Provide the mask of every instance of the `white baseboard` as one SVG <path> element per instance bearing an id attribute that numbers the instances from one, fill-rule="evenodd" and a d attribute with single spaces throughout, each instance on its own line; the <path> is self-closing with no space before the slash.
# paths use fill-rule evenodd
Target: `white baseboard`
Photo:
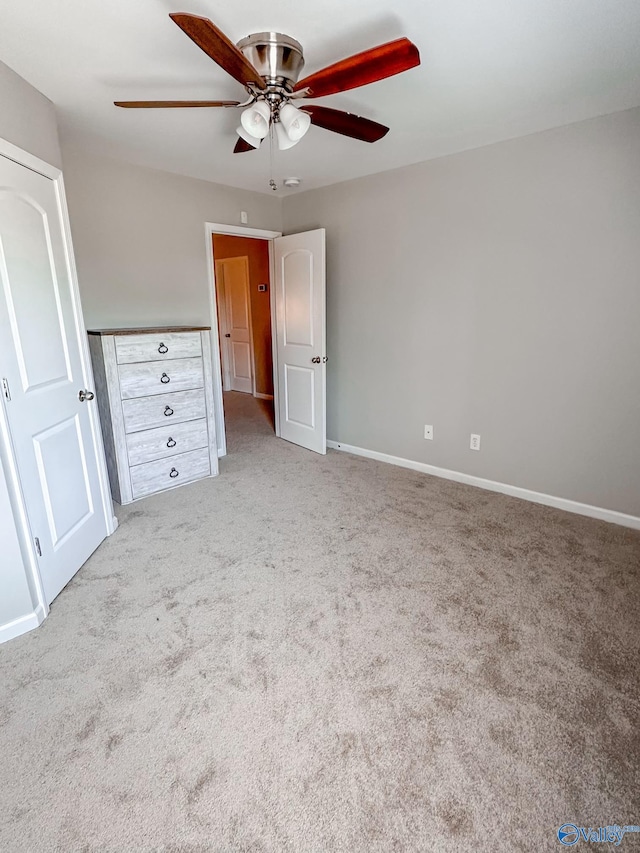
<path id="1" fill-rule="evenodd" d="M 428 474 L 461 483 L 500 493 L 521 499 L 635 529 L 640 529 L 640 517 L 634 516 L 619 512 L 533 491 L 523 488 L 415 461 L 334 441 L 328 439 L 326 447 Z"/>
<path id="2" fill-rule="evenodd" d="M 252 395 L 256 398 L 266 400 L 273 400 L 274 398 L 275 397 L 271 394 L 267 394 L 256 392 Z"/>
<path id="3" fill-rule="evenodd" d="M 0 626 L 0 643 L 3 643 L 29 631 L 39 626 L 44 621 L 46 614 L 41 604 L 33 612 L 28 614 L 10 622 L 4 625 Z"/>

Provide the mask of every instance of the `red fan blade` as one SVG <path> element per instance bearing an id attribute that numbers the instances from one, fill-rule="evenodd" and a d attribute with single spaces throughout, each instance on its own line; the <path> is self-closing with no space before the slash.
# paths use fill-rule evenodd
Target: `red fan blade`
<path id="1" fill-rule="evenodd" d="M 311 116 L 311 123 L 325 129 L 369 143 L 376 142 L 388 133 L 389 128 L 376 122 L 350 113 L 321 106 L 311 105 L 305 105 L 300 108 Z"/>
<path id="2" fill-rule="evenodd" d="M 299 81 L 294 87 L 294 91 L 310 88 L 309 97 L 322 97 L 372 83 L 405 71 L 420 64 L 420 57 L 417 47 L 406 38 L 401 38 L 352 56 L 325 68 Z"/>
<path id="3" fill-rule="evenodd" d="M 241 137 L 238 137 L 237 141 L 233 150 L 233 153 L 243 153 L 256 150 L 254 147 L 247 142 Z"/>
<path id="4" fill-rule="evenodd" d="M 203 51 L 231 76 L 243 85 L 254 83 L 261 88 L 265 86 L 265 81 L 253 66 L 223 32 L 216 27 L 209 19 L 186 13 L 171 13 L 170 17 Z"/>
<path id="5" fill-rule="evenodd" d="M 221 107 L 237 107 L 241 103 L 237 101 L 127 101 L 125 102 L 114 102 L 115 106 L 126 108 L 183 108 L 206 107 L 210 108 Z"/>

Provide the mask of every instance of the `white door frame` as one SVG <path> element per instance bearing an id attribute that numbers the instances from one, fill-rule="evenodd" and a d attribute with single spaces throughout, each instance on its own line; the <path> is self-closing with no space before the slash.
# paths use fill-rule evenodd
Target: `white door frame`
<path id="1" fill-rule="evenodd" d="M 93 390 L 94 383 L 86 331 L 84 324 L 63 178 L 61 170 L 0 137 L 0 154 L 17 163 L 52 180 L 55 188 L 60 212 L 64 253 L 69 277 L 74 319 L 74 332 L 78 335 L 82 372 L 82 386 Z M 4 461 L 6 479 L 20 542 L 20 549 L 25 558 L 29 585 L 35 595 L 37 623 L 41 623 L 49 611 L 39 571 L 33 536 L 30 529 L 25 499 L 13 450 L 7 412 L 0 400 L 0 461 Z M 92 440 L 95 447 L 102 508 L 108 535 L 112 534 L 118 525 L 113 509 L 97 405 L 88 406 Z"/>
<path id="2" fill-rule="evenodd" d="M 275 435 L 280 436 L 278 408 L 277 371 L 277 350 L 274 326 L 275 318 L 274 290 L 272 286 L 275 274 L 273 240 L 282 236 L 282 232 L 250 228 L 251 227 L 205 222 L 205 234 L 209 280 L 209 297 L 211 324 L 211 333 L 215 411 L 218 457 L 226 455 L 226 438 L 223 399 L 222 366 L 220 356 L 220 333 L 217 312 L 217 297 L 212 237 L 216 234 L 246 237 L 268 241 L 270 282 L 269 286 L 274 387 Z"/>

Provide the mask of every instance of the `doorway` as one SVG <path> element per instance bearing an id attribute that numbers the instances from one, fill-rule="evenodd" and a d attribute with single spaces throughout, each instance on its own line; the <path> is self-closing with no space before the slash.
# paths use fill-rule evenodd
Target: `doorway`
<path id="1" fill-rule="evenodd" d="M 213 260 L 215 277 L 215 305 L 219 331 L 219 351 L 221 367 L 226 429 L 232 432 L 240 426 L 233 414 L 241 409 L 233 400 L 233 395 L 249 395 L 256 398 L 254 405 L 245 400 L 242 409 L 256 409 L 256 415 L 265 417 L 271 431 L 275 431 L 273 406 L 274 388 L 272 341 L 270 250 L 269 240 L 238 235 L 214 233 L 212 237 Z"/>
<path id="2" fill-rule="evenodd" d="M 222 332 L 219 310 L 226 316 L 228 312 L 227 299 L 218 297 L 218 275 L 225 276 L 224 268 L 216 270 L 216 260 L 228 260 L 214 255 L 214 244 L 219 237 L 244 237 L 251 244 L 257 240 L 266 242 L 269 261 L 269 280 L 249 282 L 249 299 L 243 285 L 237 287 L 240 303 L 237 312 L 241 318 L 250 311 L 252 286 L 262 295 L 268 295 L 271 348 L 270 394 L 256 387 L 256 397 L 263 393 L 268 402 L 273 395 L 273 431 L 276 436 L 321 454 L 326 454 L 326 289 L 325 262 L 325 230 L 321 228 L 284 237 L 279 233 L 238 226 L 205 223 L 206 247 L 209 268 L 212 353 L 214 373 L 214 406 L 218 455 L 223 457 L 227 452 L 224 393 L 236 394 L 248 401 L 255 397 L 247 391 L 223 391 L 224 382 L 222 364 L 224 340 L 231 341 L 231 329 Z M 233 355 L 227 358 L 228 372 L 235 370 L 240 378 L 248 379 L 250 371 L 252 333 L 241 340 L 238 334 L 238 344 L 244 344 L 244 365 L 241 345 L 237 349 L 238 366 L 234 366 Z M 237 243 L 232 245 L 230 257 L 242 258 Z M 258 370 L 255 366 L 250 380 L 257 378 Z M 254 330 L 252 317 L 246 321 Z M 242 298 L 247 306 L 243 310 Z M 228 322 L 233 326 L 233 316 Z"/>

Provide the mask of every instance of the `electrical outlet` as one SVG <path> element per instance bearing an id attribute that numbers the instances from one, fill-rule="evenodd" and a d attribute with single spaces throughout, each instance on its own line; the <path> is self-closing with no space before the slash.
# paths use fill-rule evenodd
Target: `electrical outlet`
<path id="1" fill-rule="evenodd" d="M 240 220 L 241 224 L 245 224 L 245 226 L 248 222 L 248 215 L 246 211 L 241 211 L 240 216 Z"/>
<path id="2" fill-rule="evenodd" d="M 425 425 L 424 428 L 424 439 L 427 440 L 433 440 L 433 426 L 431 425 Z"/>
<path id="3" fill-rule="evenodd" d="M 480 449 L 481 436 L 478 434 L 471 434 L 470 439 L 470 449 L 472 450 L 479 451 Z"/>

